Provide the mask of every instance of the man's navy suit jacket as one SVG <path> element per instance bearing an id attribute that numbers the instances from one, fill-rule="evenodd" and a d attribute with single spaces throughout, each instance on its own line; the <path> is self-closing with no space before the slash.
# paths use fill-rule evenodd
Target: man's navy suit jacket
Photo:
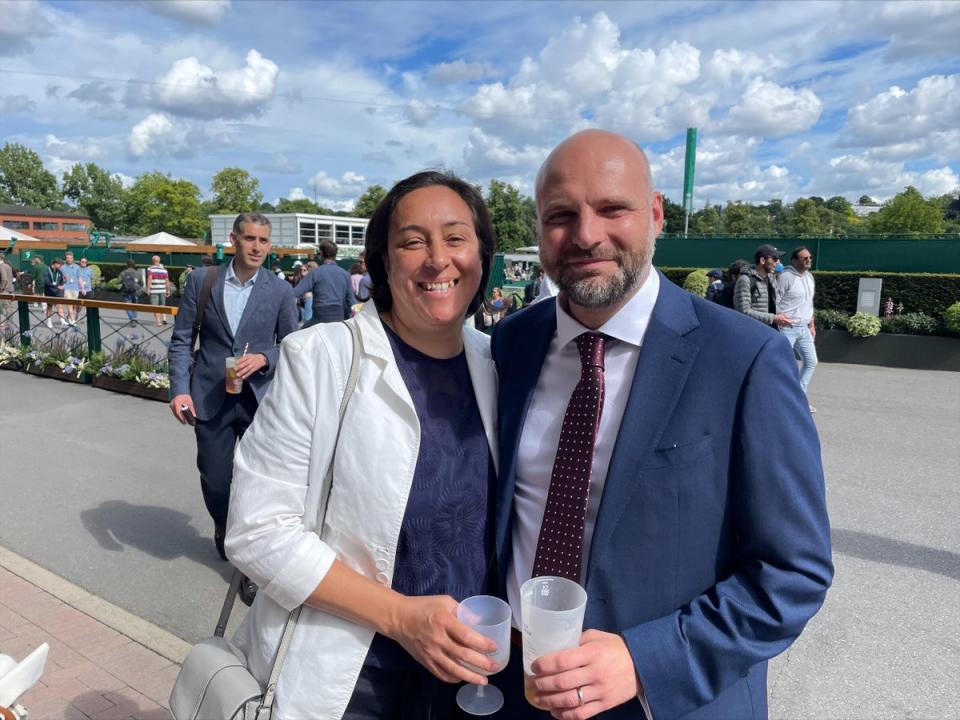
<path id="1" fill-rule="evenodd" d="M 273 374 L 279 355 L 279 344 L 283 337 L 297 329 L 295 305 L 291 285 L 263 268 L 259 269 L 235 335 L 230 328 L 224 304 L 224 289 L 227 266 L 198 268 L 188 276 L 177 314 L 168 354 L 172 395 L 191 394 L 198 419 L 207 421 L 216 415 L 225 400 L 225 357 L 243 353 L 245 346 L 249 353 L 263 353 L 268 359 L 268 367 L 244 380 L 253 390 L 259 403 L 265 393 Z M 199 346 L 191 372 L 191 340 L 199 296 L 206 272 L 217 272 L 199 332 Z"/>
<path id="2" fill-rule="evenodd" d="M 607 476 L 586 568 L 587 606 L 584 627 L 622 634 L 632 655 L 655 720 L 761 718 L 767 716 L 766 661 L 787 648 L 822 604 L 833 574 L 820 447 L 789 344 L 774 329 L 684 291 L 661 275 L 659 293 L 644 340 Z M 493 353 L 500 375 L 499 420 L 501 469 L 496 508 L 496 543 L 499 592 L 504 593 L 511 548 L 517 450 L 526 415 L 556 324 L 556 301 L 550 298 L 501 321 L 493 336 Z M 632 701 L 602 716 L 613 718 L 644 718 L 639 702 Z"/>

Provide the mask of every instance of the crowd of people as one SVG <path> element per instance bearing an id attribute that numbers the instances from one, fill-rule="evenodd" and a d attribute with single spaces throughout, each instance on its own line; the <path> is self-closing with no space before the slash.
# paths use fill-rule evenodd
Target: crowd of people
<path id="1" fill-rule="evenodd" d="M 490 217 L 477 188 L 447 172 L 425 171 L 399 181 L 369 219 L 363 264 L 346 273 L 323 248 L 321 264 L 299 268 L 292 283 L 263 267 L 271 248 L 269 219 L 255 212 L 238 215 L 233 227 L 234 258 L 224 266 L 193 271 L 186 283 L 170 346 L 171 410 L 178 421 L 195 426 L 201 491 L 213 523 L 216 552 L 244 574 L 240 597 L 252 605 L 234 639 L 254 677 L 266 684 L 289 612 L 303 608 L 276 687 L 275 713 L 286 718 L 443 718 L 456 716 L 456 682 L 484 683 L 493 671 L 507 701 L 502 718 L 766 718 L 766 661 L 787 649 L 822 603 L 833 574 L 819 442 L 791 347 L 799 342 L 813 290 L 808 251 L 795 252 L 797 279 L 773 285 L 778 249 L 765 247 L 732 285 L 734 313 L 679 289 L 652 267 L 653 243 L 663 224 L 663 197 L 654 190 L 646 155 L 631 140 L 613 133 L 590 129 L 564 140 L 546 159 L 535 181 L 542 270 L 524 310 L 512 312 L 503 291 L 484 298 L 496 245 Z M 588 597 L 580 646 L 544 655 L 525 667 L 518 647 L 504 669 L 493 663 L 494 642 L 457 618 L 458 601 L 487 592 L 508 601 L 519 638 L 520 586 L 540 574 L 564 577 L 583 585 Z M 492 338 L 464 321 L 490 314 Z M 297 298 L 313 313 L 298 332 Z M 770 448 L 786 444 L 785 462 L 769 463 Z"/>

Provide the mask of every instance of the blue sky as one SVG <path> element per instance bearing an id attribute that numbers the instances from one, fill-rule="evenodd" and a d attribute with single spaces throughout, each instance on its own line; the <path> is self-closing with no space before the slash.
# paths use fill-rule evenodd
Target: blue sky
<path id="1" fill-rule="evenodd" d="M 695 206 L 741 199 L 755 202 L 808 195 L 888 198 L 910 183 L 927 195 L 951 192 L 960 184 L 960 55 L 956 50 L 960 2 L 538 2 L 259 2 L 255 0 L 145 0 L 125 2 L 0 0 L 0 142 L 19 142 L 36 150 L 58 176 L 76 162 L 94 161 L 127 181 L 154 169 L 192 180 L 207 194 L 211 177 L 224 166 L 243 166 L 259 179 L 266 199 L 315 197 L 324 205 L 346 210 L 370 183 L 388 184 L 424 167 L 444 166 L 484 186 L 493 177 L 513 183 L 529 195 L 537 168 L 554 144 L 577 129 L 599 125 L 625 134 L 649 150 L 655 184 L 676 202 L 680 200 L 685 127 L 700 129 Z"/>

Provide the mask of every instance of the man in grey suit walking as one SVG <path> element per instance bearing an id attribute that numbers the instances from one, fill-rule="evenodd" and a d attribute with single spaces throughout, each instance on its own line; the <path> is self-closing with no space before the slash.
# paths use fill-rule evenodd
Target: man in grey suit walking
<path id="1" fill-rule="evenodd" d="M 201 268 L 189 274 L 181 300 L 169 348 L 169 365 L 172 396 L 171 409 L 178 422 L 195 425 L 197 444 L 197 461 L 205 505 L 214 522 L 216 550 L 224 561 L 223 537 L 227 518 L 235 444 L 250 424 L 275 370 L 281 339 L 297 327 L 295 304 L 290 285 L 262 267 L 271 252 L 270 221 L 260 213 L 243 213 L 235 219 L 231 238 L 235 252 L 233 260 L 224 266 Z M 229 358 L 235 365 L 235 373 L 242 387 L 227 388 L 226 364 Z M 212 281 L 207 279 L 207 273 L 217 273 Z M 193 351 L 198 336 L 200 345 Z"/>

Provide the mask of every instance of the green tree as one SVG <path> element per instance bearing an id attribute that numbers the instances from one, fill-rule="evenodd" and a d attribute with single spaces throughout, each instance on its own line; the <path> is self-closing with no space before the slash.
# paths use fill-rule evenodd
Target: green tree
<path id="1" fill-rule="evenodd" d="M 787 225 L 788 231 L 800 235 L 815 235 L 822 232 L 821 220 L 817 204 L 812 198 L 798 198 L 793 204 L 788 214 Z"/>
<path id="2" fill-rule="evenodd" d="M 262 202 L 259 207 L 257 211 L 264 213 L 276 213 L 276 207 L 272 204 L 268 202 Z"/>
<path id="3" fill-rule="evenodd" d="M 825 207 L 835 212 L 848 217 L 853 215 L 853 207 L 851 203 L 842 196 L 833 196 L 824 203 Z"/>
<path id="4" fill-rule="evenodd" d="M 387 194 L 387 190 L 379 184 L 375 184 L 368 187 L 360 197 L 356 201 L 353 212 L 354 216 L 359 217 L 367 218 L 371 217 L 374 211 L 381 201 Z"/>
<path id="5" fill-rule="evenodd" d="M 720 215 L 717 206 L 712 206 L 707 204 L 704 208 L 696 212 L 691 216 L 690 227 L 691 232 L 700 235 L 710 235 L 719 234 L 721 227 Z"/>
<path id="6" fill-rule="evenodd" d="M 516 187 L 492 178 L 486 200 L 497 238 L 497 243 L 499 251 L 507 251 L 536 244 L 536 224 L 530 220 L 529 210 L 525 208 L 524 198 Z"/>
<path id="7" fill-rule="evenodd" d="M 663 200 L 664 220 L 664 232 L 674 234 L 683 233 L 685 225 L 685 213 L 682 205 L 674 202 L 664 196 Z"/>
<path id="8" fill-rule="evenodd" d="M 858 204 L 863 205 L 877 205 L 876 201 L 868 195 L 863 195 L 858 199 Z"/>
<path id="9" fill-rule="evenodd" d="M 119 177 L 92 163 L 82 164 L 78 163 L 62 175 L 62 194 L 81 212 L 91 218 L 95 228 L 113 233 L 119 233 L 125 231 L 126 211 L 126 192 Z"/>
<path id="10" fill-rule="evenodd" d="M 59 210 L 64 208 L 55 175 L 46 170 L 40 157 L 36 152 L 20 144 L 7 143 L 0 150 L 0 202 L 12 203 L 44 209 Z"/>
<path id="11" fill-rule="evenodd" d="M 321 208 L 312 201 L 306 198 L 291 199 L 285 198 L 280 198 L 276 206 L 276 213 L 283 213 L 325 214 L 330 214 L 326 212 L 321 212 Z"/>
<path id="12" fill-rule="evenodd" d="M 259 189 L 259 180 L 253 177 L 245 170 L 235 167 L 229 167 L 223 169 L 214 175 L 211 184 L 211 191 L 213 195 L 213 204 L 217 213 L 238 213 L 253 211 L 259 207 L 263 200 L 263 196 Z"/>
<path id="13" fill-rule="evenodd" d="M 878 233 L 935 234 L 943 233 L 945 229 L 945 221 L 942 206 L 936 199 L 925 200 L 920 192 L 913 186 L 908 186 L 905 190 L 884 204 L 878 212 L 872 214 L 869 219 L 870 231 Z"/>
<path id="14" fill-rule="evenodd" d="M 127 227 L 134 234 L 147 235 L 162 231 L 188 238 L 201 238 L 210 225 L 204 213 L 200 198 L 200 190 L 195 184 L 183 179 L 175 179 L 158 171 L 153 171 L 139 176 L 129 191 L 127 207 Z"/>

